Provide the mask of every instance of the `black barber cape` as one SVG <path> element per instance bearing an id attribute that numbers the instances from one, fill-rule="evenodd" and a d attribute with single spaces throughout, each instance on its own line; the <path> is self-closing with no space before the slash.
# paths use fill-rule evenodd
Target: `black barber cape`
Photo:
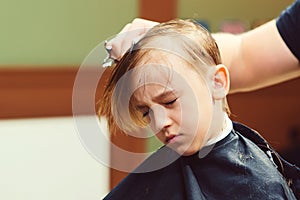
<path id="1" fill-rule="evenodd" d="M 176 152 L 165 146 L 160 149 L 144 161 L 135 171 L 131 173 L 104 198 L 106 200 L 202 200 L 232 200 L 236 199 L 241 200 L 249 199 L 262 200 L 279 200 L 283 199 L 288 200 L 296 199 L 291 187 L 288 186 L 287 182 L 292 182 L 292 179 L 286 180 L 275 163 L 268 152 L 259 147 L 261 141 L 255 141 L 255 145 L 251 140 L 257 136 L 257 133 L 242 125 L 234 123 L 233 131 L 225 138 L 217 143 L 211 149 L 205 150 L 208 152 L 200 152 L 191 156 L 179 156 Z M 148 170 L 155 164 L 169 159 L 175 157 L 175 161 L 164 167 L 154 171 Z M 262 138 L 258 138 L 262 140 L 262 142 L 266 142 Z M 201 151 L 205 151 L 204 147 Z M 283 164 L 280 164 L 282 169 Z"/>

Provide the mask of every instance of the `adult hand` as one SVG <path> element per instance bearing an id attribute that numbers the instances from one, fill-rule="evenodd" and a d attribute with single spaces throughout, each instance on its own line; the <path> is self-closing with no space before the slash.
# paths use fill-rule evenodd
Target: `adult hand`
<path id="1" fill-rule="evenodd" d="M 151 21 L 143 19 L 137 18 L 132 21 L 132 22 L 125 25 L 121 32 L 117 34 L 117 36 L 106 43 L 106 49 L 108 49 L 110 54 L 110 58 L 114 59 L 115 60 L 120 60 L 127 50 L 131 47 L 133 42 L 137 41 L 146 34 L 148 30 L 154 26 L 158 24 L 158 22 Z"/>

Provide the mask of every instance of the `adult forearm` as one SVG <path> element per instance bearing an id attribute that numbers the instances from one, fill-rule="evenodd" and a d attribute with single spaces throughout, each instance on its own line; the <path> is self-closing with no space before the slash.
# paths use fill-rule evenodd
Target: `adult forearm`
<path id="1" fill-rule="evenodd" d="M 219 46 L 223 62 L 229 69 L 231 76 L 231 93 L 245 91 L 253 90 L 279 83 L 300 76 L 300 67 L 298 61 L 285 44 L 279 34 L 275 24 L 275 20 L 273 20 L 255 29 L 240 35 L 236 35 L 220 33 L 214 34 L 215 39 Z"/>

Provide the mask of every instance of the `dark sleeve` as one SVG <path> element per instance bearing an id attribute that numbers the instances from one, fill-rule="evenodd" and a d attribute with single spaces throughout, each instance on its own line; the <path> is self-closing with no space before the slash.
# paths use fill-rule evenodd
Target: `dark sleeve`
<path id="1" fill-rule="evenodd" d="M 290 50 L 296 57 L 300 62 L 300 0 L 296 0 L 295 2 L 284 11 L 281 14 L 278 18 L 276 24 L 279 32 L 284 41 Z"/>

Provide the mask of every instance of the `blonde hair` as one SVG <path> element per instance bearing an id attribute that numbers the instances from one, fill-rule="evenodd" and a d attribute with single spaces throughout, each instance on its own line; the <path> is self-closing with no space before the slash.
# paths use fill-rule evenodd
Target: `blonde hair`
<path id="1" fill-rule="evenodd" d="M 130 73 L 130 71 L 138 66 L 150 56 L 152 52 L 163 51 L 177 55 L 185 61 L 196 70 L 200 74 L 206 73 L 210 65 L 211 66 L 215 66 L 222 63 L 220 53 L 217 44 L 209 32 L 199 24 L 190 20 L 181 20 L 177 19 L 168 22 L 162 23 L 150 29 L 147 33 L 138 43 L 131 47 L 113 69 L 112 73 L 107 86 L 105 89 L 103 97 L 100 101 L 99 115 L 107 117 L 110 132 L 114 132 L 120 129 L 120 124 L 123 130 L 133 130 L 134 125 L 128 122 L 133 118 L 136 125 L 144 126 L 146 122 L 139 120 L 138 113 L 133 111 L 132 102 L 132 98 L 126 95 L 133 94 L 125 83 L 126 82 L 119 83 L 122 87 L 115 91 L 118 83 L 126 73 Z M 123 109 L 119 108 L 126 106 L 120 101 L 128 101 L 128 107 L 124 109 L 129 109 L 129 115 L 124 115 Z M 227 102 L 225 97 L 223 104 L 223 108 L 228 114 L 230 113 Z"/>

